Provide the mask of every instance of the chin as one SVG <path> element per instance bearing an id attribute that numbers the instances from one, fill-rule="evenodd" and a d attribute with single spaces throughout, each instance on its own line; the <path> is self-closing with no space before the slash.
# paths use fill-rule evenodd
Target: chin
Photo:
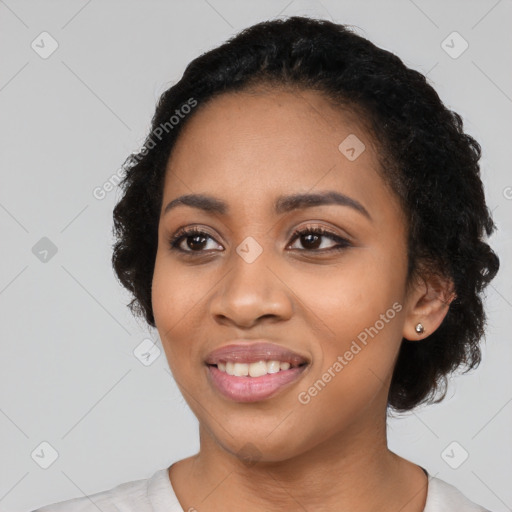
<path id="1" fill-rule="evenodd" d="M 224 431 L 222 439 L 216 439 L 217 444 L 225 451 L 239 459 L 244 465 L 253 467 L 256 463 L 275 463 L 284 462 L 294 458 L 306 452 L 311 447 L 301 446 L 300 442 L 292 432 L 282 432 L 280 436 L 275 432 L 269 436 L 268 431 L 270 430 L 266 429 L 259 435 L 253 431 L 250 435 L 228 437 Z"/>

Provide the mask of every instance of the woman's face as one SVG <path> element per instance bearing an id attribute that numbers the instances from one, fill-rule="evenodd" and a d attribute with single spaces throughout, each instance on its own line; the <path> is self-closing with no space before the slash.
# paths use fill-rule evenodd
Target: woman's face
<path id="1" fill-rule="evenodd" d="M 361 435 L 383 427 L 389 384 L 406 322 L 406 230 L 400 206 L 377 172 L 379 160 L 369 136 L 355 116 L 336 110 L 317 92 L 230 93 L 218 97 L 195 112 L 178 139 L 167 168 L 152 289 L 154 317 L 171 370 L 187 402 L 199 420 L 203 439 L 214 440 L 216 448 L 267 461 L 287 460 L 333 439 Z M 185 201 L 165 209 L 177 197 L 198 195 L 208 196 L 209 201 Z M 182 228 L 199 230 L 178 240 L 173 250 L 169 241 Z M 309 232 L 320 228 L 328 234 Z M 257 342 L 274 344 L 262 347 Z"/>

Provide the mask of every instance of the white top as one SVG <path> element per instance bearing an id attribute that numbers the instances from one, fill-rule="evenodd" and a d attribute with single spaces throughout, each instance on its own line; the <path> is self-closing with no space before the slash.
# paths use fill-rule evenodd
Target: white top
<path id="1" fill-rule="evenodd" d="M 96 512 L 100 511 L 105 512 L 184 512 L 174 492 L 168 473 L 168 467 L 155 472 L 150 478 L 123 483 L 109 490 L 100 492 L 87 496 L 60 502 L 40 508 L 31 512 Z M 488 510 L 472 502 L 453 486 L 440 479 L 429 476 L 428 490 L 426 504 L 423 512 L 489 512 Z"/>

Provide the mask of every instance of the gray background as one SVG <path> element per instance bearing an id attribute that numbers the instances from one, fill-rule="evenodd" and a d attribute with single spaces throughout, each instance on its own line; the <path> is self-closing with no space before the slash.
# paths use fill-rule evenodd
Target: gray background
<path id="1" fill-rule="evenodd" d="M 146 337 L 158 341 L 157 333 L 132 317 L 125 305 L 130 298 L 116 280 L 110 265 L 112 212 L 119 191 L 110 192 L 100 201 L 92 193 L 114 174 L 127 155 L 142 145 L 158 96 L 180 77 L 188 61 L 256 21 L 303 13 L 354 25 L 359 33 L 400 56 L 407 65 L 426 73 L 445 103 L 464 117 L 466 130 L 483 145 L 482 171 L 487 197 L 500 232 L 490 240 L 501 259 L 502 269 L 487 293 L 489 324 L 483 363 L 474 373 L 452 379 L 446 401 L 389 421 L 390 447 L 455 486 L 472 499 L 497 512 L 512 510 L 512 350 L 509 318 L 512 314 L 511 259 L 512 182 L 510 149 L 512 100 L 511 35 L 512 4 L 510 0 L 448 1 L 403 0 L 389 1 L 225 1 L 34 1 L 0 0 L 0 167 L 1 171 L 0 216 L 2 257 L 0 269 L 0 307 L 2 322 L 2 343 L 0 401 L 0 509 L 21 511 L 110 488 L 122 482 L 143 478 L 198 450 L 197 423 L 173 382 L 163 352 L 148 367 L 132 353 Z M 441 43 L 456 30 L 470 45 L 457 59 L 447 54 Z M 39 54 L 52 48 L 45 30 L 59 46 L 47 59 Z M 45 253 L 44 237 L 49 238 L 58 251 Z M 50 466 L 52 450 L 47 443 L 59 454 Z M 454 41 L 452 52 L 461 48 L 461 41 Z"/>

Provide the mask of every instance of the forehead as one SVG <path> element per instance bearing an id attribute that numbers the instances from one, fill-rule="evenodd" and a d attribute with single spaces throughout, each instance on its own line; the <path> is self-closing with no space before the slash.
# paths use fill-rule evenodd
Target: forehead
<path id="1" fill-rule="evenodd" d="M 373 202 L 379 194 L 388 194 L 378 173 L 379 165 L 378 154 L 371 136 L 355 113 L 335 107 L 320 93 L 307 90 L 297 91 L 257 89 L 249 91 L 223 94 L 203 105 L 199 105 L 192 117 L 188 119 L 174 147 L 168 163 L 163 195 L 168 200 L 183 194 L 208 192 L 212 195 L 226 198 L 233 203 L 261 202 L 271 197 L 292 192 L 303 192 L 330 188 L 357 197 L 360 202 Z"/>

